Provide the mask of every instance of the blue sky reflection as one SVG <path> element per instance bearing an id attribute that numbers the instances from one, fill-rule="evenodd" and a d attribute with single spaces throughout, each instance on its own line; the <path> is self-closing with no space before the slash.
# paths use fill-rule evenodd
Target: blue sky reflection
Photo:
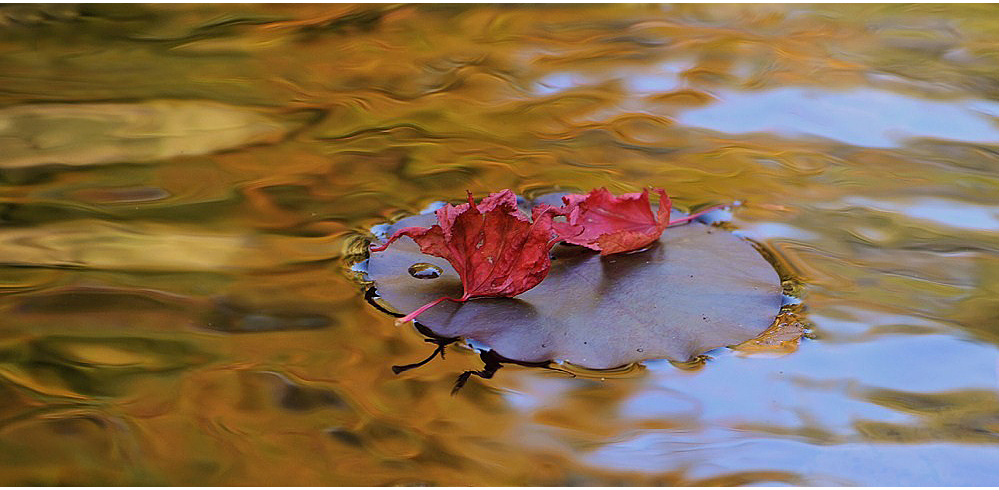
<path id="1" fill-rule="evenodd" d="M 754 92 L 725 91 L 715 93 L 721 101 L 685 112 L 677 118 L 682 124 L 729 133 L 769 132 L 792 136 L 815 135 L 865 147 L 894 147 L 908 137 L 928 137 L 952 140 L 980 142 L 999 142 L 999 129 L 992 118 L 999 114 L 999 103 L 980 100 L 948 101 L 925 100 L 878 89 L 860 88 L 844 91 L 827 91 L 798 87 L 788 87 Z"/>

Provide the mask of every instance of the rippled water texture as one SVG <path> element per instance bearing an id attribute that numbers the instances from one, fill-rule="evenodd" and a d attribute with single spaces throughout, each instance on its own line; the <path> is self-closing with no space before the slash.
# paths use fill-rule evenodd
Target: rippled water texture
<path id="1" fill-rule="evenodd" d="M 999 464 L 999 234 L 999 23 L 995 6 L 617 5 L 569 6 L 125 5 L 0 6 L 0 433 L 0 484 L 256 485 L 590 485 L 735 484 L 994 485 Z M 604 378 L 507 365 L 490 380 L 473 379 L 454 397 L 449 392 L 457 374 L 483 365 L 469 347 L 450 346 L 447 357 L 395 376 L 390 368 L 425 358 L 435 347 L 369 305 L 347 267 L 357 239 L 376 224 L 418 212 L 432 203 L 507 188 L 523 194 L 600 187 L 626 193 L 648 186 L 666 187 L 681 210 L 739 200 L 731 225 L 763 245 L 797 280 L 787 284 L 803 298 L 812 337 L 784 355 L 715 349 L 700 368 L 658 361 Z"/>

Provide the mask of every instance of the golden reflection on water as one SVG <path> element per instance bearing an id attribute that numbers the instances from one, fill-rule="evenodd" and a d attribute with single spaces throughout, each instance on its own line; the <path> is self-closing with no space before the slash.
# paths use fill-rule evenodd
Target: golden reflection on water
<path id="1" fill-rule="evenodd" d="M 997 323 L 999 196 L 995 17 L 988 5 L 588 5 L 582 6 L 104 5 L 0 6 L 0 368 L 0 482 L 5 484 L 166 485 L 728 485 L 750 483 L 913 485 L 988 485 L 998 462 Z M 664 186 L 680 208 L 739 201 L 733 228 L 764 245 L 805 304 L 767 338 L 734 351 L 719 349 L 687 367 L 657 360 L 605 378 L 510 365 L 450 396 L 456 374 L 483 366 L 471 348 L 452 346 L 447 357 L 396 376 L 389 367 L 422 360 L 434 347 L 367 304 L 347 268 L 359 232 L 440 201 L 507 188 L 529 196 L 553 189 L 587 190 L 600 185 L 618 192 Z M 800 347 L 785 340 L 804 324 L 813 331 Z"/>

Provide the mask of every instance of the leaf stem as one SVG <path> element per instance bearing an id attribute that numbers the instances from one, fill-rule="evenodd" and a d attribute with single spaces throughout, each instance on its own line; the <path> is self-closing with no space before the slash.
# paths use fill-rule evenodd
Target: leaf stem
<path id="1" fill-rule="evenodd" d="M 718 205 L 712 206 L 693 214 L 670 222 L 666 226 L 673 226 L 673 225 L 685 223 L 704 215 L 712 211 L 730 206 L 731 205 L 725 204 Z"/>
<path id="2" fill-rule="evenodd" d="M 380 245 L 376 245 L 372 244 L 369 251 L 376 252 L 380 252 L 386 250 L 389 245 L 402 236 L 403 233 L 397 232 L 387 240 L 384 244 Z"/>
<path id="3" fill-rule="evenodd" d="M 383 245 L 377 245 L 371 244 L 370 251 L 375 252 L 380 252 L 385 250 L 392 243 L 403 236 L 409 236 L 410 238 L 414 238 L 414 234 L 422 234 L 428 231 L 428 228 L 414 227 L 408 227 L 397 230 Z"/>
<path id="4" fill-rule="evenodd" d="M 442 297 L 422 306 L 416 310 L 394 321 L 395 325 L 401 325 L 413 320 L 420 314 L 432 307 L 446 300 L 458 302 L 464 301 L 464 299 L 457 299 L 449 297 Z"/>

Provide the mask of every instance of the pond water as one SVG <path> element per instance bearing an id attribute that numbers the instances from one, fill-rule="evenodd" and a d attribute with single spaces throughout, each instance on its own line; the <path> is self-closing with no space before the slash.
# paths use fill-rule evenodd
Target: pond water
<path id="1" fill-rule="evenodd" d="M 0 6 L 0 397 L 0 483 L 8 485 L 704 485 L 725 484 L 996 485 L 999 454 L 999 61 L 994 9 L 985 5 L 592 5 L 582 6 L 122 5 Z M 349 268 L 370 228 L 443 202 L 507 188 L 527 194 L 559 189 L 585 191 L 602 185 L 617 193 L 663 186 L 681 210 L 737 201 L 731 227 L 764 246 L 793 278 L 786 286 L 802 299 L 810 334 L 797 347 L 778 354 L 716 349 L 695 367 L 654 360 L 610 373 L 575 373 L 511 365 L 450 395 L 457 374 L 483 367 L 471 346 L 449 346 L 447 356 L 396 376 L 390 366 L 417 362 L 434 350 L 419 332 L 372 308 Z"/>

